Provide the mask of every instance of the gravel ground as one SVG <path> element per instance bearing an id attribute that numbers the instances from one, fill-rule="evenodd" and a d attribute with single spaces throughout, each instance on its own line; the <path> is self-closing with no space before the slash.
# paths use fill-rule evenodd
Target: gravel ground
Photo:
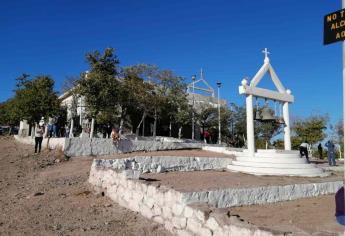
<path id="1" fill-rule="evenodd" d="M 265 228 L 273 229 L 286 232 L 292 232 L 296 235 L 335 236 L 344 233 L 345 235 L 345 227 L 337 223 L 334 215 L 335 213 L 335 204 L 334 195 L 321 196 L 323 197 L 302 199 L 293 201 L 282 202 L 273 204 L 258 205 L 230 208 L 231 215 L 239 215 L 242 219 L 260 227 Z"/>
<path id="2" fill-rule="evenodd" d="M 95 195 L 90 191 L 90 187 L 87 183 L 91 162 L 94 157 L 79 157 L 65 162 L 62 153 L 51 151 L 44 151 L 38 155 L 34 155 L 32 146 L 19 144 L 10 137 L 0 137 L 0 235 L 163 235 L 171 235 L 161 226 L 144 218 L 139 214 L 121 207 L 107 198 L 100 195 Z M 231 215 L 237 215 L 242 219 L 263 228 L 275 229 L 279 231 L 292 232 L 296 235 L 338 235 L 338 233 L 344 232 L 344 228 L 336 223 L 334 215 L 334 195 L 329 195 L 316 198 L 302 199 L 294 201 L 281 203 L 230 208 Z M 295 181 L 300 182 L 324 181 L 316 178 L 295 178 L 260 176 L 255 177 L 245 174 L 215 171 L 170 173 L 155 175 L 150 173 L 145 177 L 156 178 L 158 183 L 170 186 L 181 191 L 191 191 L 229 187 L 236 187 L 279 184 L 287 184 Z M 162 156 L 184 156 L 225 157 L 226 155 L 198 150 L 181 150 L 179 151 L 145 152 L 118 155 L 105 158 L 121 158 L 135 155 Z M 342 174 L 335 173 L 326 180 L 340 179 Z"/>
<path id="3" fill-rule="evenodd" d="M 162 226 L 148 220 L 136 213 L 121 207 L 107 198 L 95 195 L 91 191 L 87 181 L 92 160 L 79 158 L 68 161 L 55 162 L 55 158 L 63 160 L 61 153 L 53 151 L 44 151 L 39 155 L 34 155 L 32 147 L 15 142 L 13 138 L 0 136 L 0 235 L 171 235 Z"/>

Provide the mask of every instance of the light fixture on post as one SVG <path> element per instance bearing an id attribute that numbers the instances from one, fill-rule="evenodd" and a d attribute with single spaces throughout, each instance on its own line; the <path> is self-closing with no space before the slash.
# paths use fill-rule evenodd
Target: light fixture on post
<path id="1" fill-rule="evenodd" d="M 219 128 L 218 133 L 218 144 L 221 144 L 221 127 L 220 112 L 220 92 L 221 82 L 219 81 L 217 82 L 218 92 L 218 130 Z"/>

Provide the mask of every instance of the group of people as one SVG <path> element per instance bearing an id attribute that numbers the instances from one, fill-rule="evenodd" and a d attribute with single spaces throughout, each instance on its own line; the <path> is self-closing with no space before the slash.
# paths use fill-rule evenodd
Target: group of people
<path id="1" fill-rule="evenodd" d="M 45 131 L 44 123 L 40 122 L 37 126 L 36 124 L 35 133 L 35 153 L 40 153 L 41 151 L 42 144 L 43 138 Z M 112 128 L 111 134 L 110 135 L 112 139 L 114 145 L 118 145 L 119 139 L 120 141 L 120 136 L 118 131 L 116 128 Z M 48 135 L 48 137 L 52 137 L 49 134 Z M 48 127 L 48 131 L 49 133 L 49 125 Z"/>
<path id="2" fill-rule="evenodd" d="M 335 155 L 334 149 L 335 151 L 335 146 L 331 140 L 328 140 L 325 144 L 325 145 L 327 148 L 328 157 L 328 161 L 330 166 L 336 166 Z M 307 141 L 306 141 L 302 143 L 301 143 L 299 148 L 300 154 L 301 157 L 305 156 L 307 160 L 308 164 L 310 161 L 309 162 L 308 150 L 309 145 Z M 322 158 L 323 158 L 323 148 L 321 143 L 319 143 L 318 148 L 319 157 Z"/>

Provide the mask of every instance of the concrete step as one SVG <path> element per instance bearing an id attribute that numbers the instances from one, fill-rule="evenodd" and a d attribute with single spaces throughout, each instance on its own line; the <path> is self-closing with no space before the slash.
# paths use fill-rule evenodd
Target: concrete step
<path id="1" fill-rule="evenodd" d="M 236 156 L 236 160 L 242 162 L 255 162 L 270 163 L 274 163 L 299 164 L 306 164 L 307 162 L 305 158 L 293 157 L 278 156 L 276 157 L 256 157 L 240 156 Z"/>
<path id="2" fill-rule="evenodd" d="M 250 161 L 252 162 L 244 161 L 232 161 L 232 164 L 238 166 L 257 167 L 268 168 L 266 167 L 279 168 L 284 168 L 295 169 L 311 169 L 316 168 L 316 165 L 314 164 L 300 163 L 272 163 L 262 162 L 258 162 Z"/>
<path id="3" fill-rule="evenodd" d="M 316 168 L 303 168 L 299 169 L 295 168 L 284 168 L 264 167 L 242 166 L 234 165 L 232 164 L 227 166 L 227 169 L 231 171 L 246 173 L 257 175 L 272 175 L 293 176 L 314 177 L 322 176 L 326 176 L 330 174 L 326 171 L 325 173 L 322 169 Z"/>

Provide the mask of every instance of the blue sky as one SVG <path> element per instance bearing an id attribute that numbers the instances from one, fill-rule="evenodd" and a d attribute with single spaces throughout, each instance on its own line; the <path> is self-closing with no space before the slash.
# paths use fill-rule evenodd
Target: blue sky
<path id="1" fill-rule="evenodd" d="M 336 121 L 342 117 L 342 70 L 341 43 L 323 46 L 323 18 L 325 14 L 341 9 L 341 1 L 264 0 L 256 1 L 251 0 L 199 1 L 161 1 L 157 0 L 135 1 L 128 0 L 120 1 L 68 1 L 64 0 L 46 1 L 11 1 L 1 2 L 0 27 L 0 102 L 12 96 L 16 77 L 24 72 L 32 75 L 45 74 L 51 75 L 56 80 L 56 88 L 59 92 L 64 80 L 69 76 L 76 76 L 87 69 L 84 55 L 91 50 L 102 50 L 109 46 L 116 48 L 122 66 L 140 63 L 155 64 L 162 68 L 170 69 L 189 80 L 192 74 L 196 74 L 203 68 L 205 77 L 214 87 L 219 79 L 223 84 L 221 92 L 223 98 L 240 105 L 244 104 L 244 98 L 238 94 L 238 87 L 243 77 L 253 77 L 263 62 L 262 48 L 267 47 L 271 53 L 270 58 L 272 64 L 285 87 L 291 89 L 296 99 L 290 110 L 291 116 L 303 117 L 313 114 L 329 114 L 332 121 Z M 267 77 L 260 85 L 272 88 Z"/>

